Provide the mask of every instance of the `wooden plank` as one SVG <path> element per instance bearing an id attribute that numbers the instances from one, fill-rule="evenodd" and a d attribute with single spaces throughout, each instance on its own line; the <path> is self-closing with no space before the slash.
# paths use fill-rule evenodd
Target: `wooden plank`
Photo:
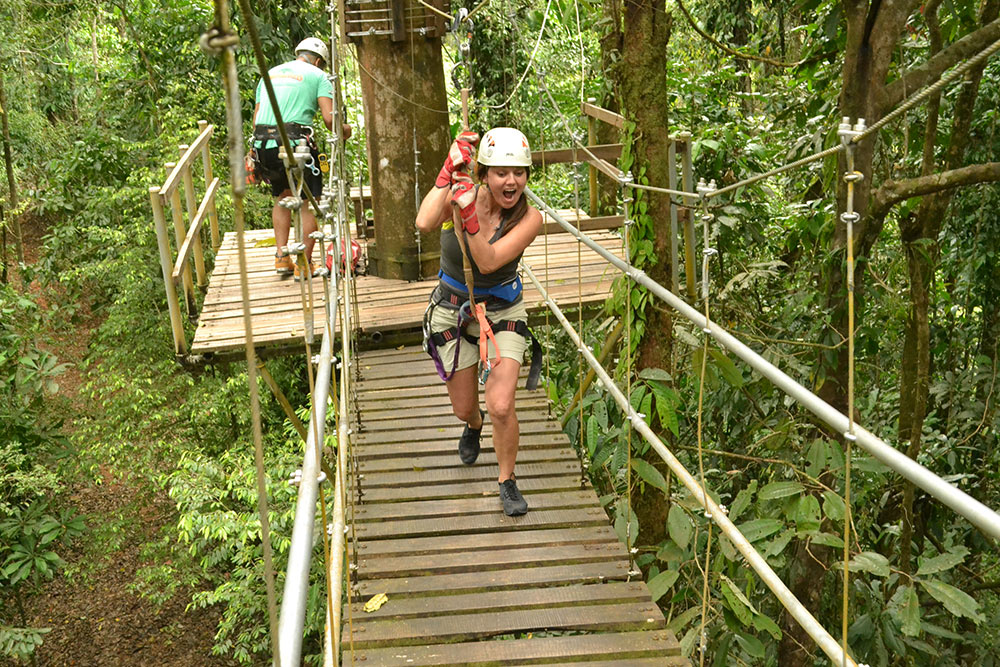
<path id="1" fill-rule="evenodd" d="M 389 619 L 395 620 L 414 617 L 425 618 L 450 615 L 548 607 L 552 608 L 585 604 L 608 603 L 641 600 L 648 600 L 649 595 L 644 583 L 640 582 L 617 582 L 531 589 L 519 589 L 469 594 L 464 594 L 391 600 L 375 612 L 363 612 L 363 602 L 351 604 L 351 613 L 355 614 L 354 623 L 366 626 L 371 629 Z"/>
<path id="2" fill-rule="evenodd" d="M 562 149 L 550 149 L 543 151 L 532 151 L 532 161 L 534 166 L 564 163 L 569 163 L 575 161 L 584 162 L 588 161 L 589 156 L 583 149 L 570 147 Z M 621 156 L 622 144 L 600 144 L 586 147 L 589 151 L 599 158 L 607 160 L 616 160 Z"/>
<path id="3" fill-rule="evenodd" d="M 378 409 L 378 402 L 367 402 L 361 409 L 366 430 L 374 430 L 378 428 L 381 422 L 386 421 L 391 423 L 410 418 L 418 414 L 425 414 L 442 418 L 454 418 L 451 404 L 446 399 L 446 395 L 434 397 L 429 396 L 424 399 L 413 399 L 427 404 L 426 408 L 416 407 Z M 533 394 L 523 400 L 517 400 L 518 412 L 522 409 L 529 410 L 545 410 L 549 402 L 548 398 L 543 395 Z"/>
<path id="4" fill-rule="evenodd" d="M 499 590 L 529 586 L 558 586 L 570 583 L 598 583 L 608 581 L 623 581 L 628 579 L 628 562 L 624 559 L 610 561 L 508 569 L 412 577 L 389 577 L 358 581 L 358 590 L 361 596 L 366 597 L 382 592 L 390 596 L 408 597 L 421 595 Z"/>
<path id="5" fill-rule="evenodd" d="M 493 570 L 504 570 L 550 566 L 628 560 L 624 548 L 620 543 L 609 544 L 571 545 L 556 547 L 522 548 L 516 549 L 497 548 L 472 552 L 441 554 L 430 556 L 403 556 L 372 559 L 359 557 L 358 579 L 373 579 L 387 577 L 418 577 L 445 574 L 456 574 L 472 572 L 484 573 Z M 530 512 L 521 518 L 529 517 L 534 513 Z"/>
<path id="6" fill-rule="evenodd" d="M 400 457 L 366 460 L 358 462 L 358 470 L 365 475 L 374 472 L 413 470 L 416 466 L 422 469 L 452 468 L 460 464 L 456 451 L 450 451 L 445 454 L 421 457 L 418 461 L 411 457 Z M 561 461 L 579 461 L 574 451 L 566 447 L 558 448 L 530 449 L 518 452 L 518 464 Z M 479 458 L 474 465 L 496 465 L 496 459 L 489 440 L 484 440 Z M 456 446 L 451 450 L 457 450 Z"/>
<path id="7" fill-rule="evenodd" d="M 364 475 L 364 488 L 368 490 L 383 487 L 403 488 L 432 486 L 438 484 L 452 484 L 458 482 L 482 482 L 496 479 L 499 473 L 497 466 L 485 465 L 483 466 L 465 466 L 448 469 L 415 470 L 403 472 L 378 472 Z M 579 470 L 579 465 L 572 462 L 560 462 L 558 463 L 547 463 L 519 465 L 517 471 L 518 481 L 539 477 L 562 475 L 570 475 Z M 491 492 L 496 493 L 495 486 Z"/>
<path id="8" fill-rule="evenodd" d="M 182 155 L 179 161 L 175 164 L 160 190 L 160 194 L 166 199 L 170 197 L 179 185 L 183 174 L 184 168 L 191 163 L 196 155 L 199 155 L 202 148 L 212 135 L 214 129 L 214 125 L 208 125 L 198 136 L 194 142 L 190 145 Z"/>
<path id="9" fill-rule="evenodd" d="M 472 514 L 464 516 L 462 521 L 443 521 L 438 517 L 357 524 L 352 528 L 357 540 L 363 540 L 412 536 L 431 536 L 465 534 L 483 531 L 498 533 L 529 529 L 533 527 L 566 527 L 607 525 L 609 518 L 600 506 L 574 507 L 567 509 L 531 509 L 527 514 L 517 517 L 509 517 L 502 513 L 498 495 L 493 495 L 494 511 L 487 514 Z M 526 495 L 530 508 L 532 498 Z"/>
<path id="10" fill-rule="evenodd" d="M 367 558 L 402 555 L 437 554 L 441 553 L 482 550 L 496 547 L 497 537 L 490 532 L 464 535 L 437 536 L 371 540 L 358 543 L 358 553 Z M 610 525 L 593 527 L 545 528 L 519 531 L 503 534 L 503 545 L 508 548 L 519 548 L 537 546 L 557 546 L 575 544 L 613 543 L 619 540 Z"/>
<path id="11" fill-rule="evenodd" d="M 602 121 L 610 124 L 619 129 L 623 129 L 624 125 L 624 117 L 617 113 L 603 108 L 588 102 L 583 102 L 581 109 L 582 113 Z"/>
<path id="12" fill-rule="evenodd" d="M 509 665 L 551 662 L 555 660 L 574 660 L 582 662 L 600 658 L 620 660 L 668 655 L 679 655 L 679 645 L 674 634 L 666 630 L 652 630 L 590 635 L 582 635 L 446 644 L 406 647 L 369 648 L 354 651 L 354 658 L 369 667 L 444 665 Z M 349 644 L 346 640 L 342 643 L 347 657 Z"/>
<path id="13" fill-rule="evenodd" d="M 457 450 L 457 438 L 453 440 L 436 440 L 413 443 L 394 443 L 382 445 L 368 444 L 356 447 L 355 454 L 360 461 L 383 458 L 411 457 L 418 466 L 422 457 L 444 454 L 454 454 Z M 522 434 L 519 446 L 519 451 L 526 451 L 534 449 L 548 449 L 554 447 L 565 446 L 568 440 L 567 436 L 561 432 L 551 434 L 539 434 L 526 437 Z M 490 441 L 484 441 L 482 452 L 491 449 Z"/>
<path id="14" fill-rule="evenodd" d="M 217 177 L 212 180 L 188 230 L 187 235 L 180 249 L 171 275 L 175 281 L 179 279 L 184 266 L 193 248 L 194 239 L 199 233 L 210 206 L 214 203 L 214 198 L 220 182 Z"/>
<path id="15" fill-rule="evenodd" d="M 662 613 L 653 603 L 632 602 L 615 604 L 520 609 L 488 613 L 466 614 L 355 623 L 352 635 L 355 649 L 390 645 L 395 647 L 419 645 L 428 642 L 469 641 L 504 634 L 548 630 L 623 631 L 662 628 L 664 624 Z"/>
<path id="16" fill-rule="evenodd" d="M 447 423 L 437 427 L 414 428 L 405 430 L 365 432 L 358 435 L 355 439 L 356 444 L 386 444 L 394 442 L 424 441 L 445 439 L 457 441 L 463 433 L 464 424 L 455 419 Z M 557 422 L 549 421 L 529 421 L 522 425 L 521 433 L 525 434 L 561 432 L 561 427 Z M 491 427 L 487 420 L 487 426 Z"/>
<path id="17" fill-rule="evenodd" d="M 395 487 L 370 487 L 367 478 L 360 481 L 360 486 L 363 502 L 400 502 L 427 499 L 436 499 L 484 496 L 495 498 L 498 491 L 495 483 L 496 475 L 494 471 L 491 478 L 492 486 L 487 480 L 457 481 L 450 483 L 444 483 Z M 519 467 L 518 472 L 518 487 L 527 498 L 530 505 L 530 493 L 536 490 L 545 491 L 578 489 L 580 485 L 580 473 L 523 478 Z"/>

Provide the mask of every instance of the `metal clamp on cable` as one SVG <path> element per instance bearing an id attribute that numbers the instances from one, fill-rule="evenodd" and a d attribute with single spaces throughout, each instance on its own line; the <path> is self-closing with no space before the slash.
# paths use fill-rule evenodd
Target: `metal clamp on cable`
<path id="1" fill-rule="evenodd" d="M 866 129 L 865 118 L 859 118 L 852 128 L 849 117 L 843 117 L 838 129 L 838 136 L 840 137 L 842 144 L 846 146 L 855 142 L 856 138 L 862 135 Z"/>
<path id="2" fill-rule="evenodd" d="M 294 211 L 300 209 L 303 202 L 301 198 L 290 195 L 279 200 L 278 203 L 279 207 Z"/>

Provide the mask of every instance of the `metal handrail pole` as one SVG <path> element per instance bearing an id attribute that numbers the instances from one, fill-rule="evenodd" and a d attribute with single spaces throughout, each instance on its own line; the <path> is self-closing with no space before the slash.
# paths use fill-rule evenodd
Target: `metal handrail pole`
<path id="1" fill-rule="evenodd" d="M 696 480 L 653 432 L 640 414 L 633 409 L 628 399 L 582 340 L 556 304 L 551 299 L 530 268 L 522 263 L 522 267 L 556 317 L 620 407 L 627 415 L 632 425 L 646 440 L 666 463 L 670 469 L 699 502 L 706 511 L 707 518 L 714 521 L 793 617 L 835 664 L 857 666 L 849 656 L 845 657 L 842 647 L 819 623 L 789 589 L 728 517 L 725 510 L 714 502 Z"/>
<path id="2" fill-rule="evenodd" d="M 319 358 L 311 409 L 320 411 L 315 420 L 318 428 L 310 429 L 306 443 L 297 500 L 279 619 L 279 642 L 282 665 L 296 665 L 300 663 L 309 578 L 313 547 L 313 529 L 315 521 L 320 469 L 318 454 L 324 440 L 326 413 L 332 370 L 333 335 L 324 335 Z M 328 314 L 329 331 L 333 331 L 336 309 L 329 309 Z M 333 281 L 329 282 L 326 299 L 335 299 Z"/>
<path id="3" fill-rule="evenodd" d="M 1000 514 L 952 485 L 862 427 L 855 425 L 856 442 L 871 455 L 914 484 L 967 519 L 985 534 L 995 539 L 1000 539 Z M 839 433 L 846 433 L 849 426 L 848 418 L 741 342 L 715 322 L 707 324 L 710 333 L 722 346 L 732 352 Z M 635 281 L 645 287 L 703 330 L 707 327 L 703 315 L 641 271 L 605 249 L 574 227 L 526 187 L 525 192 L 534 203 L 548 212 L 558 224 Z"/>

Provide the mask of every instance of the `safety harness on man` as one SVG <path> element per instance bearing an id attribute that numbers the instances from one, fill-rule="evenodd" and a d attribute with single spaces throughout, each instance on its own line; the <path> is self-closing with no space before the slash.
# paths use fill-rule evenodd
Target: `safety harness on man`
<path id="1" fill-rule="evenodd" d="M 488 309 L 496 310 L 508 307 L 520 300 L 523 287 L 519 276 L 504 284 L 475 290 L 479 298 L 474 314 L 463 285 L 442 271 L 438 273 L 441 280 L 433 293 L 423 319 L 424 349 L 431 357 L 442 380 L 447 381 L 454 375 L 458 363 L 460 346 L 463 338 L 470 343 L 479 345 L 480 361 L 485 371 L 481 379 L 483 383 L 493 364 L 488 357 L 488 346 L 491 340 L 499 358 L 499 349 L 494 332 L 513 332 L 531 340 L 532 354 L 531 364 L 526 384 L 528 391 L 537 388 L 541 370 L 542 360 L 541 346 L 524 321 L 516 320 L 491 320 L 486 313 Z M 434 308 L 439 306 L 458 311 L 456 325 L 439 332 L 431 331 L 431 319 Z M 456 340 L 450 371 L 446 370 L 437 348 Z M 479 338 L 465 332 L 467 327 L 475 319 L 479 326 Z"/>

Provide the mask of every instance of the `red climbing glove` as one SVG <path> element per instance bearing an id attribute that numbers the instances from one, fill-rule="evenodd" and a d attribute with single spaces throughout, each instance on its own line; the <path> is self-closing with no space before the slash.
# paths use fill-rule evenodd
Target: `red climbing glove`
<path id="1" fill-rule="evenodd" d="M 452 188 L 452 204 L 458 208 L 460 215 L 461 227 L 469 234 L 476 234 L 479 230 L 478 217 L 476 207 L 477 192 L 476 187 L 464 172 L 456 172 L 456 178 Z M 459 173 L 465 178 L 459 180 Z"/>
<path id="2" fill-rule="evenodd" d="M 464 166 L 471 166 L 474 160 L 474 147 L 479 143 L 479 136 L 476 132 L 466 131 L 459 134 L 452 144 L 444 164 L 435 182 L 435 187 L 448 187 L 451 183 L 453 173 Z"/>

